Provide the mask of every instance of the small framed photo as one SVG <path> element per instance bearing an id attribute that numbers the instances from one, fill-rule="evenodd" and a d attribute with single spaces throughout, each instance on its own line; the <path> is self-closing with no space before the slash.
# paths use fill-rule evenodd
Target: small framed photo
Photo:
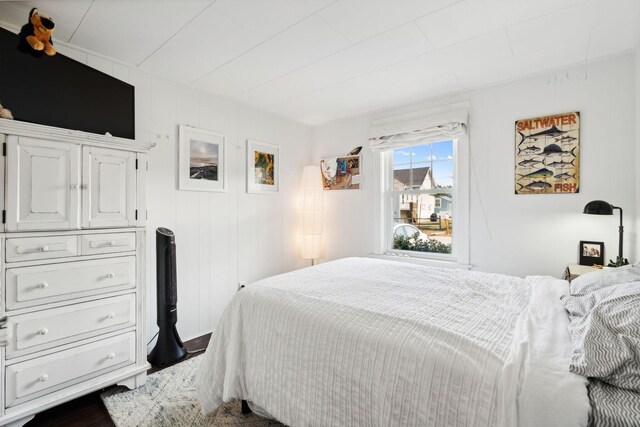
<path id="1" fill-rule="evenodd" d="M 226 192 L 225 181 L 225 135 L 211 131 L 199 129 L 193 127 L 181 125 L 179 129 L 179 190 Z"/>
<path id="2" fill-rule="evenodd" d="M 248 139 L 247 142 L 247 193 L 275 193 L 279 192 L 279 146 Z"/>
<path id="3" fill-rule="evenodd" d="M 604 242 L 580 241 L 579 248 L 579 253 L 580 265 L 592 266 L 595 264 L 600 265 L 604 264 Z"/>

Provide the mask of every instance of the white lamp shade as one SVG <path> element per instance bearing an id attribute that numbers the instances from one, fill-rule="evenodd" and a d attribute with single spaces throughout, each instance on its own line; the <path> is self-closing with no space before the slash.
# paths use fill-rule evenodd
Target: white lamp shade
<path id="1" fill-rule="evenodd" d="M 324 197 L 321 180 L 321 172 L 319 166 L 304 166 L 302 182 L 301 224 L 302 240 L 302 257 L 305 259 L 317 259 L 320 255 L 323 226 L 323 213 Z"/>
<path id="2" fill-rule="evenodd" d="M 302 235 L 302 258 L 307 259 L 316 259 L 320 256 L 321 237 L 320 235 Z"/>

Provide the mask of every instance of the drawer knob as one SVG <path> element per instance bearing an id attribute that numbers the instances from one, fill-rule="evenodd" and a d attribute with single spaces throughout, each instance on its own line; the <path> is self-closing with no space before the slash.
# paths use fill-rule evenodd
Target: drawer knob
<path id="1" fill-rule="evenodd" d="M 46 374 L 44 374 L 42 375 L 38 378 L 39 383 L 40 382 L 46 382 L 48 380 L 49 376 Z"/>
<path id="2" fill-rule="evenodd" d="M 106 277 L 106 278 L 111 279 L 115 278 L 115 274 L 111 272 L 107 274 Z"/>
<path id="3" fill-rule="evenodd" d="M 49 250 L 49 247 L 47 245 L 43 245 L 39 247 L 39 249 L 41 252 L 45 252 Z"/>
<path id="4" fill-rule="evenodd" d="M 48 329 L 47 328 L 43 328 L 38 331 L 38 333 L 41 335 L 46 335 L 48 333 Z"/>
<path id="5" fill-rule="evenodd" d="M 41 289 L 45 289 L 49 286 L 48 282 L 44 281 L 37 284 L 37 288 Z"/>
<path id="6" fill-rule="evenodd" d="M 116 355 L 115 354 L 114 352 L 110 352 L 109 354 L 108 352 L 107 358 L 110 359 L 114 359 Z"/>
<path id="7" fill-rule="evenodd" d="M 114 312 L 110 312 L 107 314 L 107 318 L 110 319 L 114 319 L 116 316 Z"/>

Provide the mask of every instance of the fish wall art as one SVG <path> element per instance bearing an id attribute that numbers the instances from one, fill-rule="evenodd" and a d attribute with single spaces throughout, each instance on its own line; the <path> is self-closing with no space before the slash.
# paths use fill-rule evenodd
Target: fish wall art
<path id="1" fill-rule="evenodd" d="M 550 194 L 579 193 L 580 127 L 580 112 L 575 112 L 515 121 L 515 194 Z"/>

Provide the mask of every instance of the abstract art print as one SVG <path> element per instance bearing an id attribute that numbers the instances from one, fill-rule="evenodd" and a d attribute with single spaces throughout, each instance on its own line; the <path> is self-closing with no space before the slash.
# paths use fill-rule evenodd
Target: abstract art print
<path id="1" fill-rule="evenodd" d="M 247 140 L 247 193 L 277 193 L 279 190 L 279 147 L 274 145 L 252 140 Z"/>
<path id="2" fill-rule="evenodd" d="M 224 154 L 225 136 L 215 132 L 203 130 L 187 126 L 179 126 L 179 190 L 206 191 L 225 191 Z"/>
<path id="3" fill-rule="evenodd" d="M 361 157 L 358 155 L 347 155 L 349 156 L 335 157 L 322 159 L 320 165 L 322 174 L 323 186 L 324 190 L 360 189 L 361 181 Z"/>
<path id="4" fill-rule="evenodd" d="M 571 112 L 555 115 L 515 121 L 515 194 L 548 194 L 579 193 L 580 163 L 580 112 Z"/>

